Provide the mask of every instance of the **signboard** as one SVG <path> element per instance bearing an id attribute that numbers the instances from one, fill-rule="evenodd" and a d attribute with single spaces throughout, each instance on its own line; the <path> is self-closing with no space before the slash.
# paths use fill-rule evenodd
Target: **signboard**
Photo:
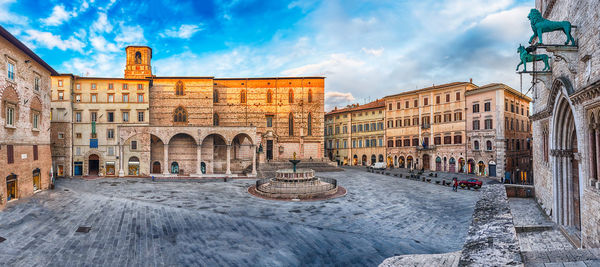
<path id="1" fill-rule="evenodd" d="M 98 148 L 98 139 L 90 139 L 90 148 Z"/>

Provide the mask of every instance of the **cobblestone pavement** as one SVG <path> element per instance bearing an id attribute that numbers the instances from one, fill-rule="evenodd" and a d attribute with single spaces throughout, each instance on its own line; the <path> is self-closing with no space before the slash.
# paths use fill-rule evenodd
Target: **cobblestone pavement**
<path id="1" fill-rule="evenodd" d="M 435 266 L 439 267 L 443 266 L 454 267 L 458 267 L 461 253 L 459 250 L 455 252 L 440 254 L 427 254 L 405 255 L 389 258 L 379 265 L 379 267 L 393 267 L 400 266 L 407 267 L 412 266 L 416 267 L 427 266 Z"/>
<path id="2" fill-rule="evenodd" d="M 600 249 L 576 249 L 560 231 L 557 227 L 541 210 L 533 198 L 509 198 L 515 228 L 520 228 L 517 234 L 522 255 L 525 266 L 583 266 L 596 267 L 600 266 Z"/>
<path id="3" fill-rule="evenodd" d="M 375 266 L 393 255 L 453 252 L 462 247 L 479 192 L 463 190 L 453 193 L 450 188 L 410 180 L 353 170 L 317 175 L 335 178 L 349 191 L 344 197 L 318 202 L 282 202 L 259 199 L 247 194 L 246 189 L 255 180 L 236 180 L 228 182 L 152 182 L 148 179 L 57 180 L 57 190 L 41 192 L 30 198 L 11 203 L 5 211 L 0 213 L 0 236 L 7 239 L 0 244 L 0 266 L 64 266 L 83 265 L 132 266 L 195 265 L 210 266 L 250 265 L 254 266 L 349 265 Z M 90 233 L 76 233 L 78 226 L 91 226 Z"/>

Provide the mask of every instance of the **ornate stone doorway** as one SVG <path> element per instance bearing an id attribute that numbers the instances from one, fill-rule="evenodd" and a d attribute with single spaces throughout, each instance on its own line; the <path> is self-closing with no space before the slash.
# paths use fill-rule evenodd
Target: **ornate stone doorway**
<path id="1" fill-rule="evenodd" d="M 99 174 L 99 156 L 95 154 L 93 154 L 89 156 L 88 161 L 88 175 L 95 176 Z"/>
<path id="2" fill-rule="evenodd" d="M 152 169 L 152 173 L 159 174 L 161 173 L 161 167 L 160 162 L 157 161 L 153 163 Z"/>

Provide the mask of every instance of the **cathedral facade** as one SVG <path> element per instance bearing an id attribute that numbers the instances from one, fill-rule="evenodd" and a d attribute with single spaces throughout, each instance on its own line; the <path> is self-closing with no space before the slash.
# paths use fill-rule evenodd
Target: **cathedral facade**
<path id="1" fill-rule="evenodd" d="M 80 77 L 68 74 L 53 76 L 53 109 L 61 109 L 60 117 L 52 121 L 63 124 L 62 114 L 67 114 L 72 128 L 56 127 L 52 130 L 71 136 L 72 144 L 55 149 L 71 155 L 55 159 L 56 169 L 62 169 L 62 176 L 84 176 L 88 175 L 119 176 L 179 175 L 200 177 L 213 176 L 254 176 L 261 163 L 286 160 L 294 156 L 308 160 L 323 160 L 324 77 L 228 78 L 202 77 L 162 77 L 153 75 L 151 71 L 152 48 L 142 46 L 130 46 L 125 49 L 127 54 L 124 78 L 106 78 Z"/>

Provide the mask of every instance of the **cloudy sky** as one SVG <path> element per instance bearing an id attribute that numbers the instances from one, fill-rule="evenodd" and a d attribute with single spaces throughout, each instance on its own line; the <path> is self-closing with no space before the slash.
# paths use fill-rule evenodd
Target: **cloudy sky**
<path id="1" fill-rule="evenodd" d="M 0 24 L 29 46 L 59 72 L 102 77 L 122 77 L 125 61 L 124 48 L 128 45 L 147 45 L 153 48 L 153 71 L 158 75 L 234 77 L 307 76 L 326 76 L 326 109 L 351 103 L 361 103 L 395 93 L 448 82 L 473 80 L 475 84 L 482 85 L 493 82 L 503 82 L 519 90 L 519 79 L 514 70 L 518 60 L 516 49 L 520 43 L 525 44 L 530 34 L 527 12 L 535 5 L 533 0 L 345 0 L 305 1 L 279 0 L 139 1 L 103 0 L 60 1 L 0 0 Z"/>

